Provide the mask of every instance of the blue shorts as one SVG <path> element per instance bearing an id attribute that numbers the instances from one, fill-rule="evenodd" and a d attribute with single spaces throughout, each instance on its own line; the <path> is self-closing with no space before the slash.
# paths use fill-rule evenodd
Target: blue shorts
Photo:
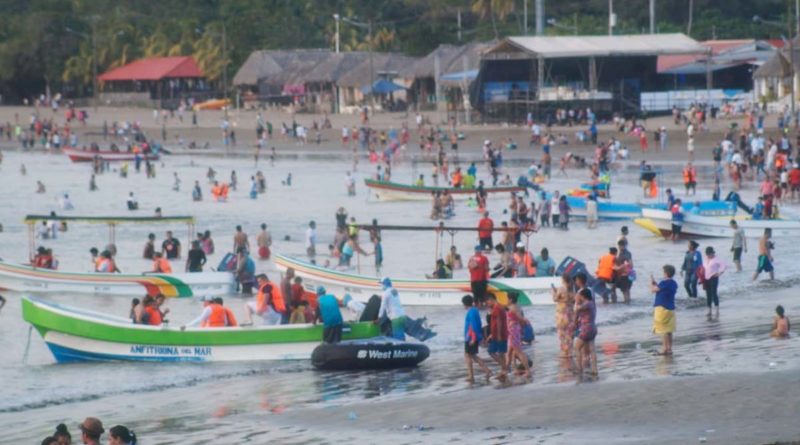
<path id="1" fill-rule="evenodd" d="M 758 262 L 757 273 L 764 272 L 773 272 L 774 269 L 768 256 L 764 255 L 759 255 Z"/>
<path id="2" fill-rule="evenodd" d="M 489 354 L 506 353 L 507 351 L 507 341 L 505 340 L 500 341 L 490 340 L 488 343 L 488 350 Z"/>

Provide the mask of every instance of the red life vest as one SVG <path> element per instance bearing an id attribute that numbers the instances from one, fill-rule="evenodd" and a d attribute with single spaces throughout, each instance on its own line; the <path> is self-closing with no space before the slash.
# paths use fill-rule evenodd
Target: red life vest
<path id="1" fill-rule="evenodd" d="M 151 325 L 158 326 L 162 324 L 162 317 L 160 312 L 155 308 L 151 306 L 144 307 L 144 311 L 148 314 L 149 320 L 148 324 Z"/>

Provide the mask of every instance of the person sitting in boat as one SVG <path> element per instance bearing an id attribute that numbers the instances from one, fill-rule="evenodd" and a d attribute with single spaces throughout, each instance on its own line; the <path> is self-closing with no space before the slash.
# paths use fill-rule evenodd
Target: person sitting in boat
<path id="1" fill-rule="evenodd" d="M 314 313 L 311 309 L 308 301 L 303 300 L 298 303 L 293 309 L 289 320 L 289 324 L 300 324 L 311 323 L 314 319 Z"/>
<path id="2" fill-rule="evenodd" d="M 54 264 L 54 260 L 51 249 L 48 249 L 42 246 L 37 249 L 37 253 L 34 257 L 31 263 L 34 268 L 51 269 L 55 269 Z"/>
<path id="3" fill-rule="evenodd" d="M 222 299 L 218 297 L 214 298 L 207 296 L 202 298 L 203 306 L 203 310 L 198 317 L 186 324 L 180 327 L 181 331 L 185 330 L 188 327 L 218 328 L 238 325 L 233 314 L 228 308 L 224 307 Z"/>
<path id="4" fill-rule="evenodd" d="M 323 342 L 327 344 L 335 344 L 340 342 L 342 333 L 343 324 L 343 320 L 341 312 L 339 308 L 339 302 L 335 296 L 327 293 L 325 288 L 321 286 L 316 289 L 318 305 L 315 322 L 320 321 L 323 323 Z"/>
<path id="5" fill-rule="evenodd" d="M 148 295 L 143 299 L 142 303 L 143 309 L 140 321 L 141 324 L 156 326 L 160 326 L 162 323 L 162 317 L 160 311 L 156 308 L 155 300 L 152 296 Z"/>
<path id="6" fill-rule="evenodd" d="M 149 273 L 159 273 L 168 274 L 172 273 L 171 265 L 168 260 L 164 258 L 161 252 L 155 252 L 153 255 L 153 268 Z"/>
<path id="7" fill-rule="evenodd" d="M 96 264 L 96 268 L 95 271 L 101 273 L 119 273 L 121 272 L 116 265 L 116 264 L 110 251 L 108 250 L 103 250 L 100 254 Z"/>
<path id="8" fill-rule="evenodd" d="M 349 293 L 346 293 L 343 298 L 341 302 L 341 306 L 349 310 L 354 320 L 361 320 L 362 315 L 366 307 L 367 306 L 363 303 L 354 299 Z"/>
<path id="9" fill-rule="evenodd" d="M 254 301 L 250 301 L 245 305 L 246 315 L 246 322 L 241 325 L 252 325 L 252 315 L 255 314 L 261 317 L 264 325 L 276 325 L 281 324 L 286 310 L 286 306 L 282 295 L 279 286 L 269 280 L 266 274 L 259 274 L 256 278 L 258 288 L 258 292 Z"/>
<path id="10" fill-rule="evenodd" d="M 456 245 L 451 246 L 449 254 L 446 256 L 445 261 L 446 266 L 451 270 L 458 270 L 463 268 L 463 262 L 461 256 L 457 251 Z"/>
<path id="11" fill-rule="evenodd" d="M 440 258 L 436 262 L 436 266 L 432 274 L 426 275 L 426 278 L 431 279 L 448 279 L 452 278 L 452 272 L 450 268 L 445 264 L 444 260 Z"/>
<path id="12" fill-rule="evenodd" d="M 398 291 L 394 289 L 390 278 L 382 278 L 380 282 L 383 289 L 383 293 L 377 319 L 374 322 L 380 326 L 382 335 L 389 336 L 401 340 L 405 339 L 403 327 L 395 330 L 393 326 L 393 321 L 405 317 L 405 311 L 400 299 Z"/>
<path id="13" fill-rule="evenodd" d="M 131 302 L 131 308 L 129 313 L 129 317 L 133 324 L 140 324 L 143 311 L 143 307 L 139 298 L 133 298 Z"/>

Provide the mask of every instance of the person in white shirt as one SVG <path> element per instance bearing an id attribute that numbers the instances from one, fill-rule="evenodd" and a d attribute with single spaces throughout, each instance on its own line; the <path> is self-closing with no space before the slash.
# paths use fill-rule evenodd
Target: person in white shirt
<path id="1" fill-rule="evenodd" d="M 306 241 L 306 251 L 308 256 L 313 264 L 316 253 L 315 247 L 316 241 L 316 225 L 315 221 L 310 221 L 305 237 Z"/>
<path id="2" fill-rule="evenodd" d="M 382 334 L 389 336 L 391 330 L 391 336 L 403 340 L 404 338 L 404 333 L 402 328 L 395 329 L 390 325 L 384 329 L 383 324 L 388 322 L 390 323 L 397 319 L 405 317 L 405 310 L 400 300 L 398 291 L 392 287 L 392 281 L 388 278 L 383 278 L 380 282 L 383 289 L 383 293 L 376 323 L 382 324 Z"/>

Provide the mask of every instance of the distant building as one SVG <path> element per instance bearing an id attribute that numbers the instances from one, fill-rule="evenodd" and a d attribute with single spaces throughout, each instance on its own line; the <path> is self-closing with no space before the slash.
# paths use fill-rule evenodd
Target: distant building
<path id="1" fill-rule="evenodd" d="M 789 45 L 785 45 L 774 53 L 770 58 L 753 73 L 755 99 L 761 102 L 770 103 L 775 102 L 789 107 L 792 90 L 796 93 L 800 90 L 800 37 L 795 37 L 791 44 L 792 52 Z"/>
<path id="2" fill-rule="evenodd" d="M 150 105 L 154 102 L 166 107 L 173 107 L 182 99 L 191 99 L 203 100 L 211 96 L 210 87 L 206 84 L 204 75 L 192 56 L 181 56 L 179 57 L 156 57 L 141 59 L 117 68 L 112 69 L 98 76 L 98 80 L 101 82 L 100 95 L 101 102 L 109 104 L 133 104 Z"/>
<path id="3" fill-rule="evenodd" d="M 608 117 L 615 111 L 626 115 L 638 113 L 641 92 L 659 89 L 660 81 L 657 69 L 657 57 L 665 55 L 692 54 L 705 54 L 709 50 L 684 34 L 647 34 L 641 35 L 605 36 L 511 37 L 502 40 L 484 53 L 471 98 L 472 106 L 479 110 L 484 120 L 523 121 L 528 113 L 541 117 L 552 114 L 558 108 L 590 108 L 599 116 Z"/>

